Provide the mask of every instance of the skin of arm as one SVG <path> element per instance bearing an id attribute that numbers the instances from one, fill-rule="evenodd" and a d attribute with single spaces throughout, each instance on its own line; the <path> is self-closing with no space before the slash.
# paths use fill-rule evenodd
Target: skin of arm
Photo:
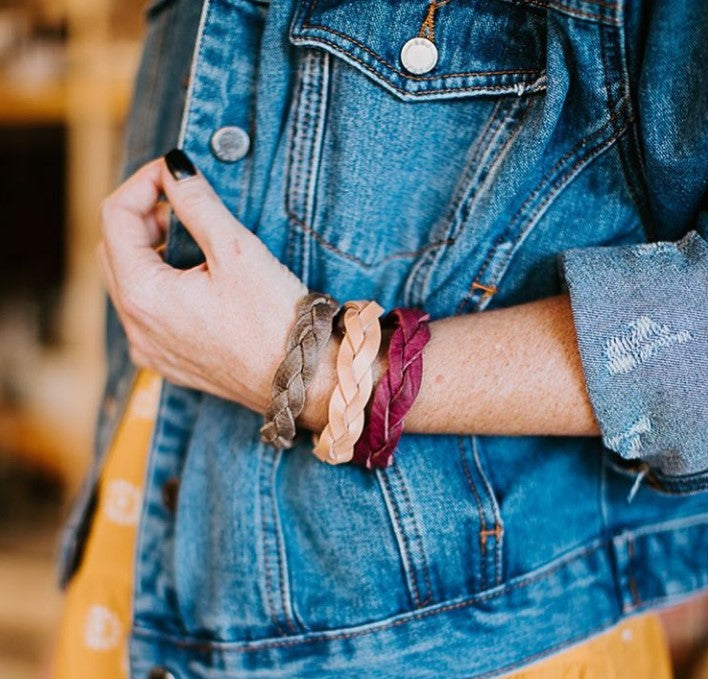
<path id="1" fill-rule="evenodd" d="M 424 351 L 424 374 L 420 392 L 404 423 L 408 433 L 444 433 L 492 435 L 598 435 L 599 431 L 585 386 L 568 295 L 557 296 L 503 309 L 442 319 L 430 323 L 431 339 Z M 319 432 L 326 425 L 327 402 L 336 382 L 335 363 L 339 340 L 331 339 L 309 391 L 306 407 L 300 419 L 302 426 Z M 374 370 L 377 381 L 386 369 L 385 351 L 381 351 Z"/>
<path id="2" fill-rule="evenodd" d="M 203 176 L 197 172 L 176 180 L 161 158 L 140 169 L 103 202 L 102 212 L 103 239 L 97 249 L 104 281 L 125 329 L 133 364 L 154 370 L 173 383 L 232 400 L 262 414 L 268 405 L 272 378 L 284 354 L 288 331 L 293 322 L 297 302 L 308 289 L 270 253 L 262 242 L 231 215 Z M 585 388 L 568 295 L 559 296 L 499 310 L 442 319 L 431 323 L 431 340 L 424 350 L 424 375 L 421 391 L 405 422 L 407 432 L 518 435 L 593 435 L 599 433 Z M 167 227 L 165 204 L 159 200 L 162 192 L 205 255 L 205 262 L 189 270 L 174 269 L 158 253 Z M 339 340 L 334 335 L 326 348 L 311 386 L 300 425 L 320 432 L 326 423 L 327 403 L 336 384 L 335 363 Z M 386 369 L 385 342 L 374 367 L 376 381 Z"/>

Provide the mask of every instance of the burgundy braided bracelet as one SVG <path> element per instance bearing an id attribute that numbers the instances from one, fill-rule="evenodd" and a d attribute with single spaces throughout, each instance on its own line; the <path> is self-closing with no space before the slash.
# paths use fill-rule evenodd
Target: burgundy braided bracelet
<path id="1" fill-rule="evenodd" d="M 429 315 L 419 309 L 395 308 L 387 315 L 386 320 L 395 322 L 395 328 L 391 337 L 387 354 L 389 367 L 376 386 L 367 423 L 362 435 L 356 444 L 352 461 L 368 468 L 383 468 L 391 463 L 393 453 L 403 433 L 404 418 L 410 409 L 420 389 L 423 373 L 422 351 L 430 339 L 428 323 Z"/>

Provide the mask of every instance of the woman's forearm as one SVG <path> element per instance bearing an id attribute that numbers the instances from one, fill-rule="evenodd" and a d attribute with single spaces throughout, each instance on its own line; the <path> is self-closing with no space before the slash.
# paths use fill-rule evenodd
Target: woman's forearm
<path id="1" fill-rule="evenodd" d="M 410 433 L 456 433 L 514 435 L 596 435 L 600 433 L 586 392 L 568 295 L 559 296 L 504 309 L 443 319 L 431 323 L 431 340 L 424 351 L 424 376 L 420 393 L 406 420 L 406 431 Z M 326 424 L 327 402 L 335 383 L 335 361 L 338 345 L 334 339 L 327 349 L 310 391 L 310 398 L 300 422 L 308 428 L 318 432 Z M 376 377 L 386 368 L 383 355 L 376 366 Z"/>

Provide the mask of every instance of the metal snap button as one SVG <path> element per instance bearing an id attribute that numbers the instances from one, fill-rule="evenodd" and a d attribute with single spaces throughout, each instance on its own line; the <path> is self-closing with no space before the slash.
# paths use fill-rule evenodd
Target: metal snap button
<path id="1" fill-rule="evenodd" d="M 211 148 L 215 156 L 220 160 L 224 162 L 235 162 L 243 158 L 247 153 L 250 147 L 250 138 L 246 131 L 240 127 L 236 126 L 225 126 L 215 131 L 211 138 Z"/>
<path id="2" fill-rule="evenodd" d="M 150 671 L 148 675 L 147 679 L 178 679 L 175 675 L 164 667 L 153 667 Z"/>
<path id="3" fill-rule="evenodd" d="M 421 37 L 415 37 L 408 40 L 402 47 L 400 57 L 403 67 L 412 74 L 423 74 L 432 70 L 436 65 L 438 61 L 438 51 L 436 46 L 431 40 Z"/>

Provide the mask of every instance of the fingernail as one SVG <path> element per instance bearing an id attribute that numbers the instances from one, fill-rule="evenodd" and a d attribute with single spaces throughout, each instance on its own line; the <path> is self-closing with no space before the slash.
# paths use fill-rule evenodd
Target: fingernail
<path id="1" fill-rule="evenodd" d="M 197 172 L 195 167 L 187 155 L 180 149 L 173 149 L 164 156 L 165 161 L 168 169 L 176 181 L 181 181 L 189 178 L 195 176 Z"/>

